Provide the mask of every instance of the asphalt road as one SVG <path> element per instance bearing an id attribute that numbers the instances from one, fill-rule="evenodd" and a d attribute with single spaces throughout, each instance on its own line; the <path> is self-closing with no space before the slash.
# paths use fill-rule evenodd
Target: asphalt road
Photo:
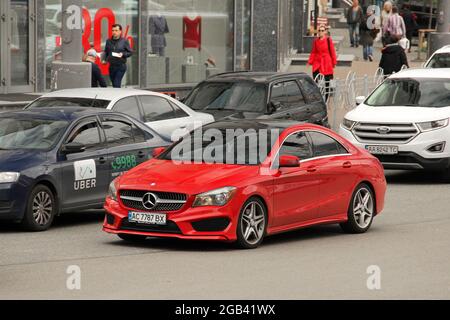
<path id="1" fill-rule="evenodd" d="M 375 221 L 369 233 L 362 235 L 344 235 L 338 226 L 324 226 L 301 230 L 268 238 L 258 250 L 241 251 L 222 243 L 189 242 L 174 240 L 149 239 L 144 245 L 129 245 L 114 236 L 101 232 L 102 211 L 70 214 L 60 217 L 50 231 L 43 233 L 23 233 L 13 225 L 0 225 L 0 299 L 381 299 L 450 299 L 450 185 L 426 173 L 387 172 L 389 184 L 385 211 Z M 81 271 L 81 290 L 67 290 L 67 268 L 72 265 L 79 266 Z M 369 290 L 367 286 L 367 267 L 377 265 L 381 273 L 380 290 Z"/>

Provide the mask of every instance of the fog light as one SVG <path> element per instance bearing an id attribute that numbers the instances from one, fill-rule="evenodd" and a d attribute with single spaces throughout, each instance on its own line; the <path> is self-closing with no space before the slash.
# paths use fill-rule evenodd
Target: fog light
<path id="1" fill-rule="evenodd" d="M 437 144 L 435 144 L 431 146 L 427 149 L 428 152 L 439 153 L 443 152 L 445 148 L 445 142 L 441 142 Z"/>

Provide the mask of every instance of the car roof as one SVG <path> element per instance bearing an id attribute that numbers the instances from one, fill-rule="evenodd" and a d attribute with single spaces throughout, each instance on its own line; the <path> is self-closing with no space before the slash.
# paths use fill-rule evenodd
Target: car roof
<path id="1" fill-rule="evenodd" d="M 76 89 L 67 89 L 55 91 L 46 94 L 42 96 L 42 98 L 55 97 L 87 98 L 112 101 L 118 99 L 136 95 L 156 95 L 160 96 L 161 94 L 155 92 L 130 88 L 120 88 L 122 89 L 114 88 L 78 88 Z"/>
<path id="2" fill-rule="evenodd" d="M 258 130 L 265 129 L 286 129 L 295 126 L 301 125 L 306 123 L 288 120 L 273 120 L 253 119 L 251 120 L 228 120 L 218 121 L 202 127 L 205 129 L 241 129 L 245 130 L 252 129 Z"/>
<path id="3" fill-rule="evenodd" d="M 112 112 L 112 111 L 99 108 L 75 107 L 53 107 L 49 108 L 40 108 L 23 110 L 13 111 L 6 112 L 0 113 L 0 118 L 6 118 L 10 117 L 28 119 L 57 120 L 63 120 L 71 122 L 84 117 L 89 116 L 101 114 L 119 114 L 116 112 Z"/>
<path id="4" fill-rule="evenodd" d="M 259 72 L 249 71 L 247 72 L 233 72 L 225 73 L 214 75 L 207 79 L 206 82 L 223 81 L 229 82 L 232 81 L 247 81 L 260 82 L 265 83 L 280 79 L 287 78 L 292 78 L 305 77 L 307 74 L 303 72 L 292 73 L 276 72 Z"/>
<path id="5" fill-rule="evenodd" d="M 429 68 L 427 69 L 406 69 L 389 77 L 390 79 L 413 78 L 430 78 L 435 79 L 439 78 L 446 79 L 450 79 L 450 73 L 448 67 L 447 69 L 443 68 L 442 69 L 438 68 L 431 69 Z"/>
<path id="6" fill-rule="evenodd" d="M 446 45 L 441 48 L 437 50 L 436 50 L 434 54 L 441 53 L 450 53 L 450 45 Z"/>

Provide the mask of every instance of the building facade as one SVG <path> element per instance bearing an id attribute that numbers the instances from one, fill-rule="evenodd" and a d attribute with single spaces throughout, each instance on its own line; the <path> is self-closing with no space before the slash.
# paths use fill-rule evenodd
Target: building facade
<path id="1" fill-rule="evenodd" d="M 189 87 L 213 74 L 230 71 L 247 70 L 270 71 L 282 70 L 288 61 L 288 56 L 296 48 L 298 29 L 301 23 L 299 16 L 303 10 L 303 0 L 96 0 L 83 0 L 83 48 L 85 52 L 93 46 L 98 52 L 102 52 L 107 38 L 111 36 L 111 26 L 117 22 L 123 26 L 124 35 L 129 41 L 135 53 L 128 63 L 128 71 L 124 80 L 124 86 L 163 90 Z M 0 5 L 0 45 L 1 49 L 0 64 L 0 93 L 33 92 L 44 92 L 50 90 L 52 82 L 51 63 L 61 58 L 61 23 L 63 14 L 61 0 L 1 0 Z M 103 74 L 107 77 L 108 71 L 105 66 L 101 66 Z"/>

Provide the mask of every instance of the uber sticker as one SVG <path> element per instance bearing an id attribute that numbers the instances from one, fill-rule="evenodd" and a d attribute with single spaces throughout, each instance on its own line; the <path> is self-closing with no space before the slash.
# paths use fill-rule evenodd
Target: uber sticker
<path id="1" fill-rule="evenodd" d="M 74 162 L 74 169 L 75 177 L 74 188 L 76 191 L 81 190 L 95 188 L 96 186 L 96 167 L 95 160 L 91 159 L 87 160 L 79 161 Z"/>

